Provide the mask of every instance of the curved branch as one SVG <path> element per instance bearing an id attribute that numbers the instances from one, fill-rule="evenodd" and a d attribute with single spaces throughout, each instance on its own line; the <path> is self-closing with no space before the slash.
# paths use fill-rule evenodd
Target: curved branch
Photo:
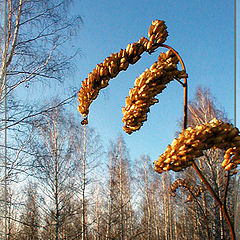
<path id="1" fill-rule="evenodd" d="M 184 83 L 180 82 L 180 83 L 184 88 L 184 101 L 183 118 L 183 129 L 186 129 L 187 127 L 187 122 L 188 114 L 187 116 L 188 104 L 188 93 L 187 95 L 188 85 L 187 78 L 184 78 Z M 164 44 L 160 44 L 161 47 L 164 47 L 170 49 L 177 57 L 181 65 L 183 71 L 184 70 L 186 73 L 186 68 L 184 63 L 178 52 L 174 49 L 168 45 Z M 177 80 L 178 82 L 180 81 L 178 80 Z"/>

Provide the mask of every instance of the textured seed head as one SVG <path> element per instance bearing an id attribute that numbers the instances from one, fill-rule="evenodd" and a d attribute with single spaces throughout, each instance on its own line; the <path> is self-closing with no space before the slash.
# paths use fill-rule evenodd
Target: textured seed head
<path id="1" fill-rule="evenodd" d="M 150 39 L 150 42 L 155 43 L 161 44 L 161 43 L 165 42 L 168 35 L 166 28 L 167 30 L 167 28 L 164 21 L 156 20 L 154 21 L 153 21 L 149 29 L 149 31 L 148 35 Z"/>
<path id="2" fill-rule="evenodd" d="M 208 123 L 196 126 L 195 128 L 188 128 L 182 131 L 178 138 L 174 139 L 170 147 L 168 146 L 164 153 L 160 155 L 159 159 L 154 162 L 155 166 L 155 171 L 159 173 L 163 172 L 165 168 L 166 169 L 177 171 L 182 170 L 187 167 L 192 165 L 193 160 L 198 157 L 203 155 L 203 150 L 209 149 L 213 147 L 219 148 L 225 150 L 224 160 L 222 163 L 222 167 L 227 171 L 235 169 L 240 162 L 240 147 L 236 143 L 239 136 L 239 130 L 228 123 L 223 123 L 221 120 L 214 119 Z M 237 146 L 233 146 L 234 143 Z M 188 144 L 191 142 L 193 144 Z M 214 130 L 214 134 L 212 133 Z"/>
<path id="3" fill-rule="evenodd" d="M 144 73 L 143 73 L 136 79 L 134 88 L 130 89 L 129 93 L 129 97 L 126 98 L 126 105 L 124 109 L 124 115 L 122 120 L 125 125 L 123 129 L 130 134 L 135 131 L 140 129 L 143 122 L 147 120 L 147 114 L 150 110 L 150 106 L 158 102 L 158 99 L 155 98 L 156 95 L 160 93 L 166 88 L 166 84 L 173 80 L 175 78 L 179 79 L 183 77 L 187 77 L 186 71 L 179 71 L 176 64 L 173 64 L 173 62 L 178 62 L 176 55 L 170 50 L 165 53 L 161 53 L 158 61 L 153 64 L 150 69 L 147 68 Z"/>

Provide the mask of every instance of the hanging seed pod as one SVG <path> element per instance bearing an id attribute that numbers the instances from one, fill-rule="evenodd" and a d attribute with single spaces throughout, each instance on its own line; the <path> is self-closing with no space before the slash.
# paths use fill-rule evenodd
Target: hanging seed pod
<path id="1" fill-rule="evenodd" d="M 193 196 L 197 197 L 201 195 L 202 189 L 201 191 L 201 187 L 191 185 L 191 184 L 187 179 L 183 179 L 179 178 L 180 179 L 174 180 L 176 181 L 172 184 L 170 189 L 174 197 L 176 194 L 176 190 L 180 187 L 181 187 L 187 190 L 189 194 L 187 199 L 186 199 L 185 203 L 192 201 L 193 197 L 192 199 Z"/>
<path id="2" fill-rule="evenodd" d="M 166 30 L 167 28 L 164 21 L 158 20 L 154 20 L 156 21 L 153 21 L 149 29 L 149 31 L 148 35 L 150 39 L 154 44 L 156 40 L 157 41 L 159 42 L 157 43 L 161 43 L 165 42 L 167 35 L 168 35 Z"/>
<path id="3" fill-rule="evenodd" d="M 231 170 L 237 167 L 238 164 L 240 164 L 240 147 L 232 147 L 228 149 L 227 149 L 224 156 L 224 161 L 222 163 L 222 167 L 227 171 Z"/>
<path id="4" fill-rule="evenodd" d="M 144 73 L 143 73 L 136 79 L 134 88 L 130 89 L 129 95 L 126 99 L 126 105 L 123 109 L 123 117 L 122 121 L 124 122 L 125 126 L 123 127 L 124 131 L 130 134 L 134 131 L 139 130 L 143 123 L 143 122 L 147 120 L 147 114 L 150 110 L 150 106 L 158 102 L 158 99 L 155 98 L 156 95 L 160 93 L 165 89 L 167 84 L 175 78 L 180 79 L 188 76 L 184 71 L 178 71 L 177 66 L 178 60 L 175 54 L 170 50 L 165 53 L 161 53 L 158 59 L 158 61 L 153 64 L 150 69 L 147 68 Z"/>
<path id="5" fill-rule="evenodd" d="M 168 35 L 167 28 L 164 21 L 156 20 L 154 21 L 153 21 L 149 29 L 148 35 L 150 39 L 150 40 L 147 45 L 147 50 L 150 52 L 154 51 L 158 46 L 158 45 L 163 43 L 165 42 Z"/>
<path id="6" fill-rule="evenodd" d="M 122 49 L 117 53 L 113 53 L 103 61 L 103 63 L 98 64 L 96 67 L 82 83 L 82 87 L 78 93 L 78 98 L 79 102 L 78 111 L 82 114 L 83 118 L 87 116 L 89 112 L 89 108 L 94 99 L 96 99 L 98 95 L 100 90 L 108 86 L 110 78 L 114 78 L 123 70 L 127 70 L 129 64 L 134 64 L 141 58 L 141 54 L 145 51 L 149 51 L 149 54 L 158 47 L 158 45 L 153 47 L 153 42 L 162 43 L 166 40 L 167 34 L 167 28 L 164 21 L 155 20 L 152 24 L 151 27 L 150 42 L 147 38 L 143 37 L 136 43 L 128 44 L 127 49 Z"/>
<path id="7" fill-rule="evenodd" d="M 192 165 L 194 159 L 203 155 L 203 150 L 209 149 L 214 147 L 226 150 L 222 167 L 227 171 L 232 170 L 237 167 L 238 164 L 240 164 L 240 152 L 239 131 L 236 127 L 235 129 L 232 124 L 226 123 L 216 119 L 214 119 L 208 123 L 196 126 L 194 129 L 190 127 L 184 130 L 180 134 L 178 138 L 174 139 L 171 145 L 169 145 L 164 153 L 160 155 L 159 159 L 154 162 L 155 166 L 154 170 L 159 173 L 168 170 L 179 171 L 187 167 Z"/>

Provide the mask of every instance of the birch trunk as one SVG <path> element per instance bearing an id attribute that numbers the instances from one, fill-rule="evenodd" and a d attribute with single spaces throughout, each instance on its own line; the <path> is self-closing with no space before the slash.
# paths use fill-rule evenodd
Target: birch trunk
<path id="1" fill-rule="evenodd" d="M 163 210 L 164 218 L 164 231 L 165 239 L 168 240 L 169 240 L 168 233 L 169 228 L 168 227 L 169 223 L 168 218 L 169 216 L 167 202 L 167 194 L 166 183 L 165 176 L 163 173 L 162 177 L 163 191 L 163 204 L 164 212 Z"/>
<path id="2" fill-rule="evenodd" d="M 119 160 L 119 164 L 120 164 L 119 166 L 120 170 L 119 181 L 120 187 L 119 185 L 120 190 L 119 194 L 120 200 L 120 222 L 121 236 L 121 240 L 124 240 L 124 226 L 123 209 L 123 171 L 122 173 L 123 169 L 122 154 L 122 143 L 120 139 L 119 144 L 119 155 L 120 153 Z"/>
<path id="3" fill-rule="evenodd" d="M 83 149 L 83 155 L 82 172 L 83 181 L 82 188 L 82 240 L 85 240 L 86 233 L 85 218 L 85 195 L 86 179 L 86 127 L 84 124 L 84 131 L 83 140 L 84 144 Z"/>
<path id="4" fill-rule="evenodd" d="M 54 124 L 54 133 L 55 147 L 54 152 L 55 170 L 55 213 L 55 240 L 58 240 L 59 238 L 59 197 L 58 176 L 58 142 L 57 143 L 58 139 L 56 128 L 55 121 Z"/>

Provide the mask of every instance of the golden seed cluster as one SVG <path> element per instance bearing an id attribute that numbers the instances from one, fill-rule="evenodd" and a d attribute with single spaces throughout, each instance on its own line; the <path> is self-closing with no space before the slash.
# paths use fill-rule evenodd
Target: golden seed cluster
<path id="1" fill-rule="evenodd" d="M 78 97 L 79 103 L 78 109 L 84 118 L 88 115 L 89 111 L 90 104 L 96 99 L 101 89 L 107 87 L 110 79 L 116 77 L 120 71 L 127 70 L 129 64 L 133 64 L 137 62 L 141 58 L 141 54 L 146 51 L 150 53 L 154 51 L 159 45 L 165 41 L 168 35 L 164 21 L 155 20 L 150 27 L 149 34 L 150 40 L 144 37 L 143 37 L 136 43 L 128 44 L 127 49 L 122 49 L 117 53 L 113 53 L 105 59 L 103 63 L 97 64 L 96 68 L 91 71 L 88 76 L 82 83 L 82 87 L 78 93 Z"/>
<path id="2" fill-rule="evenodd" d="M 172 193 L 173 196 L 177 195 L 176 194 L 176 190 L 180 187 L 182 187 L 186 189 L 189 193 L 189 195 L 185 202 L 187 203 L 188 202 L 192 201 L 193 197 L 193 194 L 196 197 L 200 196 L 202 191 L 204 190 L 200 187 L 197 187 L 192 185 L 185 179 L 183 179 L 179 178 L 172 184 L 170 189 Z"/>
<path id="3" fill-rule="evenodd" d="M 155 166 L 154 170 L 159 173 L 170 170 L 176 171 L 180 171 L 185 168 L 192 165 L 194 159 L 203 155 L 203 151 L 214 147 L 226 150 L 225 158 L 223 162 L 223 168 L 228 171 L 234 169 L 240 162 L 240 139 L 239 130 L 231 124 L 222 122 L 221 120 L 214 119 L 207 124 L 198 125 L 194 128 L 190 127 L 184 130 L 180 133 L 179 137 L 174 139 L 172 143 L 167 148 L 164 153 L 160 156 L 158 160 L 154 162 Z M 232 150 L 227 150 L 228 148 Z"/>
<path id="4" fill-rule="evenodd" d="M 168 33 L 166 30 L 167 28 L 164 22 L 165 21 L 156 20 L 154 21 L 153 21 L 149 29 L 148 35 L 150 40 L 147 45 L 147 50 L 152 51 L 156 48 L 158 44 L 161 44 L 165 42 L 168 35 Z"/>
<path id="5" fill-rule="evenodd" d="M 224 161 L 222 163 L 222 167 L 227 171 L 228 171 L 237 167 L 238 164 L 240 164 L 240 148 L 239 146 L 237 147 L 232 147 L 226 150 L 224 157 Z"/>
<path id="6" fill-rule="evenodd" d="M 129 95 L 126 99 L 126 106 L 122 110 L 124 116 L 122 120 L 125 125 L 123 128 L 126 133 L 130 134 L 134 131 L 139 130 L 143 123 L 143 122 L 147 120 L 147 114 L 150 110 L 149 111 L 150 106 L 158 102 L 158 99 L 155 98 L 156 95 L 160 93 L 165 89 L 167 84 L 174 79 L 178 79 L 187 77 L 186 71 L 180 71 L 177 69 L 178 59 L 176 55 L 170 50 L 165 53 L 161 53 L 158 59 L 158 61 L 153 64 L 149 70 L 148 68 L 136 79 L 134 88 L 130 89 Z"/>

